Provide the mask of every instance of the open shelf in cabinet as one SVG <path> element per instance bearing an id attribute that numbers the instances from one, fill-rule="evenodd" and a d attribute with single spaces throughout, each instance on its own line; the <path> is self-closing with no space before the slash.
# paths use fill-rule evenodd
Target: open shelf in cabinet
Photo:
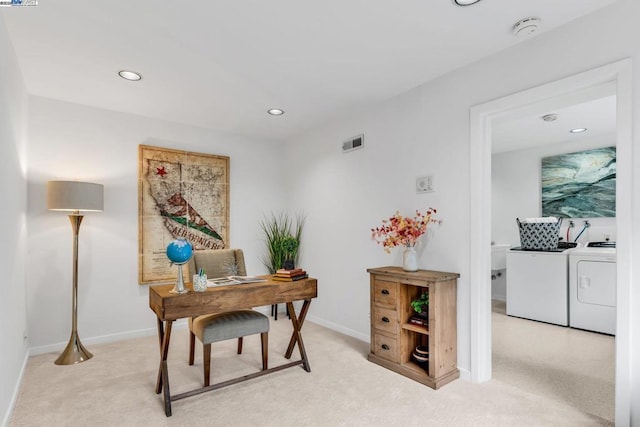
<path id="1" fill-rule="evenodd" d="M 429 331 L 428 328 L 410 323 L 403 323 L 401 327 L 406 330 L 421 334 L 428 335 L 429 335 Z"/>
<path id="2" fill-rule="evenodd" d="M 412 370 L 415 374 L 416 375 L 427 375 L 428 377 L 428 372 L 425 368 L 425 367 L 419 365 L 415 362 L 413 361 L 409 361 L 407 362 L 402 364 L 403 367 L 407 369 Z"/>

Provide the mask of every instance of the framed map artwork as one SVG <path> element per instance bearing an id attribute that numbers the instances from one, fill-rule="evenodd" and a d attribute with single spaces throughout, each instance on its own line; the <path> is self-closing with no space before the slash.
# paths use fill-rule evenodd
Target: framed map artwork
<path id="1" fill-rule="evenodd" d="M 192 243 L 194 250 L 207 249 L 223 249 L 228 245 L 229 215 L 229 157 L 189 152 L 151 146 L 139 145 L 138 185 L 139 249 L 139 284 L 155 284 L 175 282 L 178 273 L 177 266 L 172 265 L 166 255 L 166 248 L 169 242 L 178 238 L 184 238 Z M 186 265 L 182 274 L 187 274 Z"/>

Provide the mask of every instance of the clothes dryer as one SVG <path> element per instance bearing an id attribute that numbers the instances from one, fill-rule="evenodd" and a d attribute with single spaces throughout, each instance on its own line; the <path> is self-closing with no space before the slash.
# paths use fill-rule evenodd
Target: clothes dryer
<path id="1" fill-rule="evenodd" d="M 569 326 L 581 329 L 614 335 L 616 330 L 616 249 L 608 247 L 586 247 L 572 250 L 569 254 Z"/>

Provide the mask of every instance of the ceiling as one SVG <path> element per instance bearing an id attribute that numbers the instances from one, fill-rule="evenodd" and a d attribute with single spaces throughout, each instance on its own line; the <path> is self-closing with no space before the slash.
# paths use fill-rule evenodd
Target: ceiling
<path id="1" fill-rule="evenodd" d="M 520 19 L 535 15 L 543 20 L 538 35 L 610 4 L 616 0 L 484 0 L 470 7 L 458 7 L 450 0 L 317 0 L 203 0 L 187 1 L 40 0 L 37 7 L 5 7 L 0 13 L 7 25 L 29 94 L 271 140 L 285 140 L 339 117 L 349 115 L 374 102 L 384 100 L 465 65 L 526 40 L 512 35 L 511 28 Z M 131 83 L 118 77 L 117 72 L 125 68 L 141 72 L 143 80 Z M 265 112 L 274 107 L 285 109 L 284 116 L 272 117 Z"/>
<path id="2" fill-rule="evenodd" d="M 615 146 L 616 138 L 616 88 L 615 83 L 611 82 L 566 95 L 550 99 L 515 110 L 510 111 L 507 115 L 492 121 L 492 154 L 527 149 L 537 146 L 576 142 L 591 141 L 604 142 Z M 549 114 L 555 115 L 556 119 L 552 121 L 545 121 L 542 117 Z M 586 132 L 578 133 L 571 133 L 570 129 L 586 128 Z"/>

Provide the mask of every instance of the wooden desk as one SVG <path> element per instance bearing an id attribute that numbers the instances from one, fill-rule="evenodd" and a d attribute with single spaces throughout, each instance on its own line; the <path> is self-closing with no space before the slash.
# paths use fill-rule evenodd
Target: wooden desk
<path id="1" fill-rule="evenodd" d="M 310 368 L 301 334 L 301 329 L 312 299 L 317 297 L 317 280 L 312 278 L 291 282 L 279 282 L 271 280 L 270 276 L 262 276 L 268 281 L 264 282 L 213 287 L 204 292 L 191 292 L 181 295 L 169 293 L 173 285 L 153 286 L 149 288 L 149 306 L 156 315 L 160 348 L 160 362 L 155 392 L 159 394 L 164 391 L 165 416 L 171 416 L 171 402 L 247 380 L 294 366 L 301 365 L 309 373 Z M 172 325 L 175 320 L 220 312 L 270 305 L 285 303 L 293 326 L 293 332 L 284 358 L 290 359 L 296 342 L 302 359 L 241 377 L 171 396 L 170 391 L 167 361 Z M 295 313 L 292 301 L 304 301 L 299 317 Z M 191 290 L 190 285 L 186 286 Z"/>

